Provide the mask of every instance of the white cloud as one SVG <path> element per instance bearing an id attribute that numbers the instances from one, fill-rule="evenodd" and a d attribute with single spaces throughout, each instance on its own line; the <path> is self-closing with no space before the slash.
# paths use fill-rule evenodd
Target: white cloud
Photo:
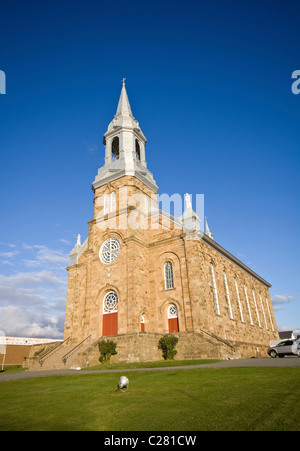
<path id="1" fill-rule="evenodd" d="M 14 244 L 13 244 L 2 242 L 0 240 L 0 245 L 5 246 L 12 248 L 18 247 Z"/>
<path id="2" fill-rule="evenodd" d="M 63 238 L 62 239 L 58 240 L 64 244 L 71 245 L 72 245 L 72 242 Z"/>
<path id="3" fill-rule="evenodd" d="M 9 251 L 7 252 L 0 252 L 0 257 L 8 258 L 12 258 L 20 253 L 17 251 Z"/>
<path id="4" fill-rule="evenodd" d="M 37 245 L 33 246 L 37 250 L 36 259 L 42 263 L 48 263 L 61 264 L 65 265 L 68 264 L 68 257 L 64 252 L 56 250 L 50 249 L 46 246 Z"/>
<path id="5" fill-rule="evenodd" d="M 4 265 L 15 266 L 15 263 L 11 262 L 13 261 L 7 260 L 3 260 L 1 261 L 0 262 L 0 263 Z"/>
<path id="6" fill-rule="evenodd" d="M 294 298 L 294 297 L 290 295 L 286 295 L 278 294 L 273 297 L 272 296 L 272 301 L 273 305 L 280 305 L 288 303 L 295 299 Z"/>
<path id="7" fill-rule="evenodd" d="M 19 272 L 14 272 L 8 275 L 0 275 L 0 329 L 4 330 L 6 335 L 10 335 L 46 338 L 62 338 L 63 332 L 67 285 L 67 273 L 65 269 L 68 263 L 68 256 L 60 250 L 50 248 L 44 245 L 31 245 L 24 243 L 17 252 L 22 254 L 14 268 L 20 268 Z"/>
<path id="8" fill-rule="evenodd" d="M 14 306 L 9 306 L 0 308 L 0 329 L 4 331 L 6 336 L 18 336 L 42 338 L 62 338 L 63 334 L 62 332 L 63 328 L 63 315 L 57 315 L 53 317 L 48 315 L 44 315 L 22 308 Z"/>
<path id="9" fill-rule="evenodd" d="M 0 275 L 0 285 L 3 284 L 13 287 L 20 286 L 39 286 L 44 287 L 48 284 L 54 284 L 56 288 L 60 285 L 65 285 L 66 283 L 65 278 L 61 278 L 55 275 L 52 271 L 43 270 L 38 272 L 20 272 L 16 274 L 9 276 L 4 276 Z"/>

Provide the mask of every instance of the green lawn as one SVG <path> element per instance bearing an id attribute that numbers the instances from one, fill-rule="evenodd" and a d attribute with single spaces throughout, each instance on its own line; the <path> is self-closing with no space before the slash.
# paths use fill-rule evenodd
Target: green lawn
<path id="1" fill-rule="evenodd" d="M 20 372 L 24 372 L 26 370 L 20 365 L 6 365 L 8 366 L 4 366 L 3 370 L 0 370 L 0 377 L 1 375 L 2 374 L 12 374 Z"/>
<path id="2" fill-rule="evenodd" d="M 96 371 L 103 370 L 124 369 L 124 370 L 128 369 L 153 368 L 168 367 L 185 366 L 205 364 L 215 363 L 221 361 L 216 359 L 200 359 L 198 360 L 165 360 L 144 362 L 124 363 L 112 363 L 100 364 L 87 368 L 90 370 L 98 370 Z M 83 370 L 87 370 L 84 367 Z"/>
<path id="3" fill-rule="evenodd" d="M 50 430 L 159 431 L 243 430 L 299 430 L 300 404 L 300 370 L 296 368 L 231 368 L 229 369 L 198 369 L 143 372 L 131 372 L 127 374 L 130 381 L 129 390 L 124 394 L 115 389 L 121 375 L 116 373 L 105 373 L 77 374 L 73 376 L 55 376 L 7 382 L 0 382 L 0 430 Z"/>

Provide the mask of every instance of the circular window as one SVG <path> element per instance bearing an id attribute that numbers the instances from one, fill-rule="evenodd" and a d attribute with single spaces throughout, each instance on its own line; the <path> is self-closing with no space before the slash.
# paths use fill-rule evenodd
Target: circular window
<path id="1" fill-rule="evenodd" d="M 112 291 L 108 293 L 107 293 L 104 299 L 104 307 L 103 312 L 106 313 L 110 313 L 117 312 L 118 306 L 118 297 L 116 293 Z"/>
<path id="2" fill-rule="evenodd" d="M 120 250 L 120 244 L 118 240 L 114 238 L 108 238 L 102 245 L 100 249 L 99 255 L 102 262 L 102 263 L 109 264 L 113 262 L 118 257 Z"/>

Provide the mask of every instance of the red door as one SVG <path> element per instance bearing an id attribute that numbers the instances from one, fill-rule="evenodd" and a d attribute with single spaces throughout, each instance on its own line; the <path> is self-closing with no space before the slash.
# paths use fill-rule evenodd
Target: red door
<path id="1" fill-rule="evenodd" d="M 103 327 L 102 334 L 103 336 L 112 335 L 116 335 L 118 332 L 118 312 L 114 312 L 116 313 L 103 314 Z"/>
<path id="2" fill-rule="evenodd" d="M 179 318 L 170 318 L 168 319 L 169 329 L 169 333 L 179 332 L 178 319 Z"/>

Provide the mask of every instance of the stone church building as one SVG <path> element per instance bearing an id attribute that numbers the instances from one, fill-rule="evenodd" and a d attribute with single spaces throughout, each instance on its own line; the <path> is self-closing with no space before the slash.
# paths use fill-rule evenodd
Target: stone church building
<path id="1" fill-rule="evenodd" d="M 178 336 L 177 359 L 209 357 L 232 358 L 260 356 L 267 357 L 266 351 L 270 341 L 279 338 L 269 291 L 271 285 L 215 241 L 206 223 L 205 232 L 201 231 L 197 214 L 193 211 L 190 197 L 186 194 L 184 211 L 182 217 L 175 217 L 159 209 L 157 184 L 147 166 L 146 155 L 146 139 L 137 120 L 133 117 L 124 81 L 116 113 L 103 138 L 105 149 L 105 164 L 99 169 L 92 186 L 94 197 L 94 216 L 89 222 L 88 238 L 81 244 L 80 235 L 70 257 L 64 336 L 64 343 L 68 343 L 68 351 L 63 357 L 81 352 L 80 364 L 98 362 L 99 352 L 96 346 L 100 337 L 109 337 L 117 343 L 118 354 L 112 358 L 116 361 L 132 361 L 155 360 L 163 358 L 157 347 L 160 336 L 170 333 Z"/>

